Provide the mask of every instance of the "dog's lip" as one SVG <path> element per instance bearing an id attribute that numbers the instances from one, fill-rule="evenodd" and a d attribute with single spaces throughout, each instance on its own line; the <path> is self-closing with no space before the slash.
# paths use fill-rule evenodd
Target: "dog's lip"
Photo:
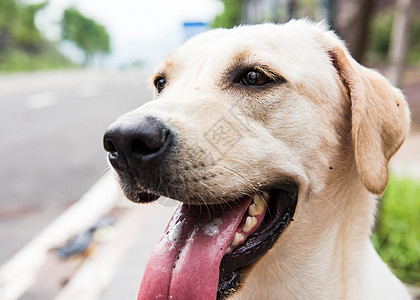
<path id="1" fill-rule="evenodd" d="M 141 191 L 137 193 L 138 199 L 141 199 L 142 202 L 152 202 L 158 199 L 158 198 L 162 196 L 158 194 L 153 192 L 147 191 Z"/>
<path id="2" fill-rule="evenodd" d="M 264 189 L 270 193 L 270 200 L 268 204 L 268 210 L 263 220 L 255 232 L 248 236 L 244 242 L 230 253 L 225 254 L 222 259 L 220 266 L 220 271 L 218 289 L 218 299 L 223 299 L 227 296 L 233 293 L 240 287 L 241 279 L 241 272 L 245 269 L 250 266 L 265 254 L 274 246 L 281 234 L 292 220 L 297 203 L 298 193 L 298 187 L 295 183 L 285 182 L 270 189 Z"/>

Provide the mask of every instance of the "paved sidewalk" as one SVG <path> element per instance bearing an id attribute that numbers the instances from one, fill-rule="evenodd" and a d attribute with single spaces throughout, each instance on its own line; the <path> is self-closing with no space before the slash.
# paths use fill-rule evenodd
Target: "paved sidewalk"
<path id="1" fill-rule="evenodd" d="M 136 299 L 141 279 L 148 259 L 155 245 L 163 233 L 177 204 L 173 203 L 169 206 L 162 205 L 160 201 L 150 204 L 137 205 L 129 203 L 127 199 L 120 199 L 119 204 L 122 214 L 116 221 L 114 238 L 97 247 L 92 255 L 88 257 L 80 268 L 61 291 L 53 300 L 95 300 Z"/>
<path id="2" fill-rule="evenodd" d="M 126 255 L 115 275 L 115 276 L 104 292 L 103 296 L 98 299 L 102 300 L 128 299 L 137 300 L 137 295 L 143 273 L 150 255 L 155 245 L 159 240 L 163 233 L 168 223 L 175 208 L 165 207 L 158 205 L 152 215 L 151 215 L 143 222 L 142 226 L 138 231 L 137 239 L 129 251 L 127 251 Z"/>

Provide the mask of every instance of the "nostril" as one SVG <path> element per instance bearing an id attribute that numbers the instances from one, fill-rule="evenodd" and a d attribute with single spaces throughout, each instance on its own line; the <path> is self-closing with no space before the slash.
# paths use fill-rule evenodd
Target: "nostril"
<path id="1" fill-rule="evenodd" d="M 109 139 L 105 139 L 104 142 L 104 148 L 111 156 L 115 157 L 119 154 L 118 153 L 117 149 L 113 141 Z"/>
<path id="2" fill-rule="evenodd" d="M 134 139 L 132 142 L 131 147 L 131 152 L 136 155 L 141 156 L 146 156 L 155 152 L 160 148 L 149 148 L 143 140 L 138 139 Z"/>
<path id="3" fill-rule="evenodd" d="M 168 135 L 168 131 L 164 131 L 166 132 L 161 132 L 161 135 L 147 136 L 146 136 L 142 138 L 134 138 L 131 144 L 131 151 L 134 155 L 141 156 L 145 156 L 156 153 L 157 152 L 164 146 Z"/>

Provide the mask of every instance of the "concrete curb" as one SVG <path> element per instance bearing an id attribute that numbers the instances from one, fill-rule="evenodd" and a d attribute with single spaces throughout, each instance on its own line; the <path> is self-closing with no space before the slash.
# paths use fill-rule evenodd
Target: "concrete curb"
<path id="1" fill-rule="evenodd" d="M 116 233 L 116 237 L 110 242 L 95 250 L 93 254 L 86 259 L 86 260 L 60 292 L 54 300 L 70 300 L 74 299 L 83 300 L 92 300 L 99 299 L 106 287 L 111 281 L 125 254 L 131 247 L 135 240 L 135 236 L 138 235 L 138 219 L 139 215 L 133 210 L 124 214 L 115 227 Z"/>
<path id="2" fill-rule="evenodd" d="M 0 300 L 17 300 L 31 286 L 35 279 L 46 258 L 47 252 L 51 249 L 63 243 L 72 236 L 88 228 L 97 221 L 97 219 L 106 214 L 113 208 L 121 197 L 121 193 L 112 175 L 109 171 L 101 178 L 74 204 L 62 214 L 4 265 L 0 268 Z"/>
<path id="3" fill-rule="evenodd" d="M 86 260 L 56 297 L 54 300 L 71 300 L 75 299 L 82 300 L 127 299 L 136 299 L 142 273 L 152 250 L 160 238 L 176 206 L 165 207 L 160 204 L 156 203 L 130 207 L 119 217 L 115 227 L 115 237 L 108 241 L 98 246 L 91 255 Z"/>

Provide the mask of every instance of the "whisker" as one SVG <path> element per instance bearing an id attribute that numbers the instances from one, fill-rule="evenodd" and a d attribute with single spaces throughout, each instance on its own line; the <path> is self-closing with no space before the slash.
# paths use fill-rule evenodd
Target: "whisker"
<path id="1" fill-rule="evenodd" d="M 251 188 L 254 192 L 259 193 L 259 190 L 256 188 L 255 188 L 253 184 L 243 176 L 237 172 L 227 167 L 223 166 L 225 169 L 231 172 L 241 178 L 244 182 L 246 184 Z"/>
<path id="2" fill-rule="evenodd" d="M 159 175 L 159 184 L 156 190 L 159 191 L 161 186 L 162 186 L 163 180 L 161 175 Z"/>
<path id="3" fill-rule="evenodd" d="M 321 196 L 330 204 L 347 223 L 354 227 L 354 229 L 359 231 L 364 234 L 366 234 L 365 233 L 358 229 L 356 225 L 344 215 L 342 211 L 338 209 L 338 207 L 329 199 L 324 195 L 322 194 L 319 195 Z"/>
<path id="4" fill-rule="evenodd" d="M 257 296 L 259 296 L 259 294 L 255 291 L 249 287 L 245 285 L 243 288 L 246 288 L 244 289 L 248 290 L 253 294 Z"/>
<path id="5" fill-rule="evenodd" d="M 100 176 L 106 175 L 104 174 L 107 173 L 110 169 L 110 167 L 108 166 L 100 173 Z"/>

